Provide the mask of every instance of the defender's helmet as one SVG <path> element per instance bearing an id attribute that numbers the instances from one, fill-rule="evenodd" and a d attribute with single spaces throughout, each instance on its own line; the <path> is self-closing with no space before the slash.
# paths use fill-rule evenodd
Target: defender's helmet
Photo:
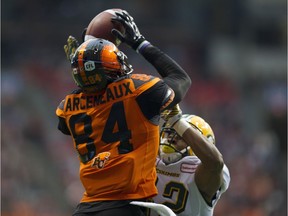
<path id="1" fill-rule="evenodd" d="M 133 70 L 131 65 L 127 63 L 127 56 L 123 52 L 119 51 L 117 47 L 112 43 L 106 40 L 97 38 L 88 40 L 81 44 L 77 49 L 71 60 L 72 71 L 72 75 L 74 80 L 77 85 L 84 90 L 89 91 L 98 91 L 104 89 L 108 84 L 121 77 L 131 73 Z"/>
<path id="2" fill-rule="evenodd" d="M 167 164 L 173 163 L 176 162 L 182 158 L 186 156 L 190 156 L 195 155 L 191 147 L 186 144 L 186 146 L 179 150 L 180 149 L 176 147 L 178 141 L 180 137 L 175 130 L 171 126 L 166 124 L 162 129 L 160 135 L 160 142 L 159 155 L 162 160 Z M 208 123 L 205 120 L 198 116 L 185 114 L 180 118 L 182 118 L 194 127 L 209 140 L 211 144 L 215 144 L 215 137 L 212 129 Z"/>

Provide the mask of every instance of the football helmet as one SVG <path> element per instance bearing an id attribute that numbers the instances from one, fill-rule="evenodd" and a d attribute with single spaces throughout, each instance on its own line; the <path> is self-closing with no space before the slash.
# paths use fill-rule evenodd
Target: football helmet
<path id="1" fill-rule="evenodd" d="M 159 156 L 163 161 L 164 163 L 168 164 L 173 163 L 178 161 L 182 158 L 186 156 L 190 156 L 195 155 L 193 151 L 190 146 L 187 145 L 184 141 L 171 126 L 166 124 L 162 128 L 160 135 L 160 139 Z M 205 120 L 198 116 L 194 115 L 185 114 L 180 117 L 190 124 L 195 128 L 208 139 L 211 144 L 215 144 L 215 138 L 214 133 L 212 129 L 208 123 Z M 179 149 L 179 143 L 180 141 L 186 145 L 181 145 L 182 149 Z"/>
<path id="2" fill-rule="evenodd" d="M 133 70 L 131 65 L 127 61 L 127 56 L 123 52 L 119 51 L 117 47 L 111 42 L 103 39 L 96 38 L 94 39 L 90 39 L 81 44 L 77 49 L 74 54 L 71 60 L 72 71 L 72 75 L 75 82 L 80 88 L 89 92 L 92 91 L 98 91 L 104 89 L 108 84 L 121 77 L 131 73 Z"/>

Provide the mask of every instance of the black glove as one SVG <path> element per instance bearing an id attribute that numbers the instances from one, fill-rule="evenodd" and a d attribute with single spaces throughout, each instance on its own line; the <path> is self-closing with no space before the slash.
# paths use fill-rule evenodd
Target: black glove
<path id="1" fill-rule="evenodd" d="M 69 36 L 67 40 L 67 44 L 65 46 L 64 44 L 64 49 L 66 56 L 69 61 L 71 61 L 72 58 L 77 48 L 78 48 L 79 44 L 76 38 L 72 36 Z"/>
<path id="2" fill-rule="evenodd" d="M 115 12 L 116 16 L 117 17 L 112 18 L 111 22 L 117 22 L 123 25 L 124 29 L 125 29 L 125 33 L 123 34 L 119 31 L 116 29 L 112 29 L 111 33 L 120 40 L 125 43 L 129 46 L 135 50 L 137 50 L 137 49 L 142 42 L 146 40 L 145 39 L 141 34 L 139 31 L 139 30 L 134 21 L 133 17 L 130 16 L 127 11 L 124 10 L 120 12 Z"/>
<path id="3" fill-rule="evenodd" d="M 85 42 L 85 36 L 87 31 L 87 27 L 83 29 L 81 36 L 82 42 Z"/>

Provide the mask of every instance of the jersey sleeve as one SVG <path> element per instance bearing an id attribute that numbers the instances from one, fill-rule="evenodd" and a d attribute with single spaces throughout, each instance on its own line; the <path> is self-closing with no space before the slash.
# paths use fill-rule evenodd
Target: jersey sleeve
<path id="1" fill-rule="evenodd" d="M 71 135 L 71 134 L 66 123 L 65 118 L 64 108 L 65 100 L 62 100 L 56 110 L 56 114 L 58 117 L 58 127 L 57 127 L 62 133 L 67 135 Z"/>
<path id="2" fill-rule="evenodd" d="M 221 191 L 225 192 L 228 188 L 230 184 L 231 176 L 230 178 L 230 173 L 226 165 L 224 163 L 223 172 L 223 183 L 221 187 Z"/>
<path id="3" fill-rule="evenodd" d="M 212 202 L 212 206 L 215 206 L 218 201 L 223 193 L 228 189 L 230 182 L 230 174 L 228 169 L 226 165 L 224 163 L 223 172 L 223 182 L 220 188 L 217 192 L 215 196 L 215 198 Z"/>
<path id="4" fill-rule="evenodd" d="M 64 108 L 65 103 L 65 99 L 61 101 L 56 110 L 56 115 L 59 117 L 63 117 L 61 118 L 65 117 Z"/>

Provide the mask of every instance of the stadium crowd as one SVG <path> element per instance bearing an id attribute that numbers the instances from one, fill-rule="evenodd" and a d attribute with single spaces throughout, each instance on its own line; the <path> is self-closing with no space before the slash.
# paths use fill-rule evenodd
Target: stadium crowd
<path id="1" fill-rule="evenodd" d="M 205 118 L 213 128 L 216 138 L 216 145 L 222 153 L 231 175 L 230 187 L 220 200 L 215 210 L 215 215 L 236 216 L 287 216 L 287 78 L 285 48 L 286 19 L 281 14 L 271 12 L 282 7 L 285 1 L 264 1 L 261 10 L 253 11 L 255 1 L 248 1 L 243 5 L 238 0 L 233 3 L 223 0 L 231 14 L 209 1 L 189 3 L 185 1 L 181 7 L 177 1 L 171 1 L 167 4 L 160 1 L 152 6 L 151 1 L 140 1 L 136 7 L 133 2 L 118 4 L 121 7 L 135 7 L 135 16 L 146 29 L 151 21 L 143 11 L 151 8 L 151 14 L 164 9 L 161 20 L 158 13 L 154 18 L 164 27 L 154 30 L 155 34 L 148 36 L 162 43 L 168 53 L 178 61 L 191 75 L 192 85 L 181 105 L 184 112 L 194 113 Z M 71 81 L 70 68 L 64 55 L 63 46 L 67 36 L 74 33 L 80 35 L 83 26 L 96 13 L 89 10 L 90 16 L 69 25 L 63 23 L 78 16 L 65 13 L 67 1 L 58 1 L 57 14 L 66 18 L 52 28 L 56 18 L 45 21 L 46 27 L 55 34 L 60 23 L 66 28 L 59 30 L 61 36 L 53 37 L 52 33 L 43 36 L 43 40 L 33 39 L 37 33 L 20 28 L 23 33 L 21 37 L 15 34 L 15 29 L 9 30 L 8 26 L 17 23 L 22 27 L 34 18 L 28 19 L 29 11 L 19 11 L 21 5 L 15 1 L 4 1 L 3 6 L 7 9 L 2 19 L 2 54 L 1 109 L 1 216 L 49 216 L 68 216 L 81 197 L 83 189 L 79 181 L 77 154 L 71 148 L 71 140 L 57 131 L 57 119 L 55 115 L 56 104 L 76 85 Z M 128 57 L 135 67 L 143 68 L 149 67 L 128 53 Z M 171 9 L 177 5 L 184 15 L 175 20 L 171 15 Z M 94 4 L 103 10 L 114 5 L 103 2 Z M 37 12 L 35 16 L 41 14 L 40 3 L 31 0 Z M 247 19 L 252 17 L 251 13 L 258 22 L 247 23 Z M 52 1 L 46 1 L 48 12 L 52 9 Z M 27 40 L 31 40 L 31 50 L 26 47 Z M 163 39 L 158 35 L 163 32 L 168 36 Z M 19 15 L 17 19 L 10 16 L 13 12 Z M 269 14 L 265 14 L 268 6 L 271 10 Z M 85 8 L 81 7 L 77 13 L 83 12 Z M 34 34 L 30 39 L 24 37 Z M 174 36 L 171 31 L 179 32 Z M 206 14 L 210 11 L 212 18 Z M 75 7 L 77 1 L 72 1 Z M 36 20 L 33 27 L 37 27 Z M 34 53 L 38 49 L 40 54 Z M 188 30 L 189 25 L 194 26 Z"/>

